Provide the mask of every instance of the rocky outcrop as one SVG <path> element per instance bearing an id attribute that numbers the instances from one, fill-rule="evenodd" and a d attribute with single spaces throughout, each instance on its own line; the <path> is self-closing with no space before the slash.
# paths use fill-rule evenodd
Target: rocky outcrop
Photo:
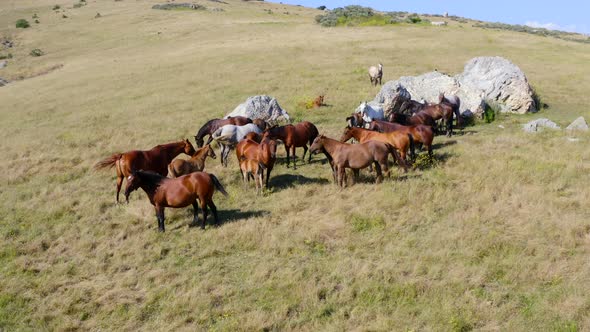
<path id="1" fill-rule="evenodd" d="M 6 85 L 10 82 L 2 78 L 0 78 L 0 87 L 1 87 Z"/>
<path id="2" fill-rule="evenodd" d="M 265 95 L 251 96 L 243 103 L 237 106 L 231 113 L 227 114 L 224 118 L 227 118 L 231 116 L 243 116 L 252 119 L 261 119 L 268 122 L 276 122 L 283 118 L 290 123 L 290 119 L 288 113 L 282 109 L 275 98 Z"/>
<path id="3" fill-rule="evenodd" d="M 456 77 L 460 84 L 463 91 L 484 91 L 484 101 L 500 107 L 500 111 L 506 113 L 515 113 L 522 114 L 536 111 L 536 106 L 532 97 L 533 92 L 525 75 L 520 68 L 508 60 L 501 57 L 477 57 L 468 62 L 464 69 L 464 72 Z"/>
<path id="4" fill-rule="evenodd" d="M 566 130 L 573 131 L 588 131 L 589 129 L 588 125 L 585 120 L 584 117 L 579 117 L 571 123 L 567 128 L 566 126 Z"/>
<path id="5" fill-rule="evenodd" d="M 554 122 L 548 119 L 545 118 L 542 118 L 531 121 L 524 125 L 523 129 L 527 132 L 535 132 L 543 130 L 544 128 L 555 129 L 560 129 L 560 127 Z"/>
<path id="6" fill-rule="evenodd" d="M 532 91 L 524 74 L 520 69 L 509 61 L 499 57 L 479 57 L 471 60 L 466 64 L 464 72 L 453 77 L 436 71 L 417 76 L 406 76 L 394 81 L 387 82 L 372 102 L 388 105 L 395 96 L 403 98 L 408 96 L 401 91 L 408 92 L 413 100 L 434 103 L 438 103 L 438 97 L 441 92 L 447 95 L 456 95 L 461 99 L 460 112 L 464 114 L 480 114 L 484 112 L 486 103 L 503 112 L 523 113 L 536 111 L 532 95 Z"/>

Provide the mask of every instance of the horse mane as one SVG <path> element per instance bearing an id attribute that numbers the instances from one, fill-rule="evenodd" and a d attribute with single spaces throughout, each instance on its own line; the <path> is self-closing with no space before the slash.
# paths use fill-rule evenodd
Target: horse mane
<path id="1" fill-rule="evenodd" d="M 199 129 L 199 130 L 196 136 L 194 137 L 198 138 L 201 138 L 206 135 L 205 131 L 210 129 L 209 128 L 211 127 L 211 123 L 214 121 L 220 120 L 218 119 L 212 119 L 208 121 Z"/>
<path id="2" fill-rule="evenodd" d="M 156 146 L 156 147 L 161 148 L 166 148 L 174 146 L 179 144 L 180 143 L 185 143 L 185 141 L 184 140 L 180 140 L 182 141 L 168 143 L 166 144 L 161 144 Z"/>
<path id="3" fill-rule="evenodd" d="M 139 170 L 140 171 L 135 171 L 133 175 L 135 176 L 139 176 L 144 184 L 145 184 L 154 190 L 160 186 L 164 179 L 168 179 L 165 177 L 155 172 L 151 171 L 147 171 Z"/>

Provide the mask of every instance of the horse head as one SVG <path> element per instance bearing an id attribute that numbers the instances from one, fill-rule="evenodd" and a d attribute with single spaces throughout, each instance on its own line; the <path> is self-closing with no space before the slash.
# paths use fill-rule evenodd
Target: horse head
<path id="1" fill-rule="evenodd" d="M 216 159 L 216 155 L 213 148 L 212 149 L 211 145 L 206 145 L 207 151 L 208 149 L 207 154 L 207 156 L 213 159 Z"/>
<path id="2" fill-rule="evenodd" d="M 140 187 L 141 181 L 139 173 L 135 170 L 133 170 L 131 176 L 130 174 L 127 178 L 127 182 L 126 187 L 124 193 L 126 200 L 127 203 L 129 203 L 129 197 L 130 193 L 136 190 Z"/>
<path id="3" fill-rule="evenodd" d="M 352 132 L 352 127 L 348 126 L 344 129 L 344 130 L 342 135 L 340 139 L 341 142 L 345 142 L 352 138 L 353 137 Z"/>
<path id="4" fill-rule="evenodd" d="M 325 138 L 325 137 L 322 133 L 315 138 L 310 147 L 310 153 L 316 154 L 320 152 L 323 148 L 323 142 Z"/>
<path id="5" fill-rule="evenodd" d="M 183 140 L 184 144 L 184 153 L 190 156 L 191 156 L 196 152 L 193 146 L 188 139 L 185 139 Z"/>

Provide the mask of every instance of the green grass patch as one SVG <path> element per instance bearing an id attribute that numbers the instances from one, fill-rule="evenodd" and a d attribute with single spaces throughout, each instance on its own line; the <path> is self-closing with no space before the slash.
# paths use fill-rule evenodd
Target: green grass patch
<path id="1" fill-rule="evenodd" d="M 369 231 L 375 229 L 383 229 L 386 224 L 382 216 L 364 216 L 356 214 L 350 214 L 346 219 L 347 223 L 349 223 L 352 227 L 355 232 L 364 232 Z"/>

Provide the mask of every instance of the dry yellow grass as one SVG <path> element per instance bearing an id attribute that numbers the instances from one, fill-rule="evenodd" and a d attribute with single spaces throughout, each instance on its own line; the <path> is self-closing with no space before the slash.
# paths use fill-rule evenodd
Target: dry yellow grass
<path id="1" fill-rule="evenodd" d="M 590 228 L 588 207 L 590 167 L 587 135 L 578 135 L 579 141 L 571 142 L 563 131 L 524 135 L 520 125 L 538 115 L 502 117 L 491 125 L 480 124 L 451 139 L 436 137 L 437 166 L 403 175 L 395 171 L 393 178 L 375 187 L 369 175 L 352 188 L 341 190 L 331 183 L 330 169 L 321 156 L 293 171 L 279 162 L 273 173 L 271 192 L 256 198 L 253 188 L 243 189 L 234 155 L 227 170 L 209 159 L 207 170 L 217 175 L 230 193 L 230 198 L 215 197 L 224 225 L 202 231 L 185 227 L 193 215 L 190 209 L 167 210 L 167 233 L 158 235 L 153 209 L 142 192 L 133 193 L 130 205 L 114 206 L 114 172 L 93 172 L 92 164 L 113 152 L 149 148 L 157 144 L 192 136 L 205 120 L 224 115 L 252 94 L 271 94 L 297 119 L 313 121 L 326 135 L 339 136 L 347 113 L 377 93 L 366 78 L 366 66 L 381 61 L 384 65 L 384 81 L 435 69 L 456 74 L 473 56 L 496 55 L 507 57 L 522 68 L 550 108 L 540 113 L 564 126 L 581 114 L 589 120 L 590 46 L 512 32 L 483 30 L 457 25 L 442 28 L 405 26 L 323 29 L 312 22 L 316 10 L 276 4 L 227 0 L 228 5 L 205 1 L 204 6 L 225 8 L 224 12 L 159 11 L 150 9 L 154 1 L 90 1 L 82 8 L 72 9 L 73 2 L 59 2 L 68 19 L 51 9 L 57 2 L 12 0 L 0 3 L 0 33 L 15 39 L 14 57 L 0 75 L 9 79 L 28 78 L 0 88 L 0 309 L 0 330 L 424 330 L 590 330 L 589 269 Z M 305 111 L 300 102 L 325 91 L 327 107 Z M 23 31 L 13 27 L 17 18 L 29 18 L 36 12 L 41 23 Z M 27 55 L 35 47 L 47 54 L 36 59 Z"/>

